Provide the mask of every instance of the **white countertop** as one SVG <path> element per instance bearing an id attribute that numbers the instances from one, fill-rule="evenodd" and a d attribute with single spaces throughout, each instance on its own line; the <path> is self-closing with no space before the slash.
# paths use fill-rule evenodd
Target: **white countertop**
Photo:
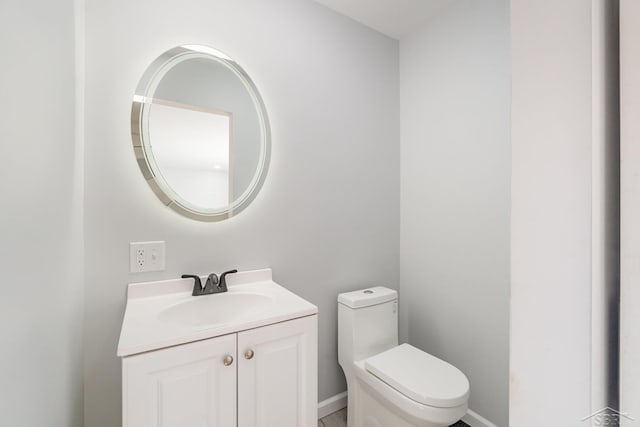
<path id="1" fill-rule="evenodd" d="M 227 276 L 228 293 L 192 297 L 194 279 L 181 279 L 128 284 L 127 303 L 117 351 L 117 355 L 121 357 L 242 331 L 318 313 L 317 307 L 272 281 L 272 269 L 262 269 L 234 274 Z M 270 302 L 257 311 L 249 310 L 245 313 L 239 313 L 228 321 L 202 326 L 197 326 L 164 320 L 160 314 L 166 309 L 195 300 L 214 298 L 228 294 L 245 294 L 247 293 L 262 295 L 269 298 Z"/>

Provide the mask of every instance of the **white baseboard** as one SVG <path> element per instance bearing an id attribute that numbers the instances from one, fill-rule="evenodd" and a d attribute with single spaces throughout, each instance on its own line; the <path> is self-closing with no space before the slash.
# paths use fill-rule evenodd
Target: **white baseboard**
<path id="1" fill-rule="evenodd" d="M 340 410 L 347 407 L 347 391 L 340 393 L 318 403 L 318 419 L 322 418 L 332 413 Z"/>
<path id="2" fill-rule="evenodd" d="M 461 419 L 466 423 L 472 427 L 497 427 L 496 425 L 478 414 L 469 408 L 466 415 Z"/>

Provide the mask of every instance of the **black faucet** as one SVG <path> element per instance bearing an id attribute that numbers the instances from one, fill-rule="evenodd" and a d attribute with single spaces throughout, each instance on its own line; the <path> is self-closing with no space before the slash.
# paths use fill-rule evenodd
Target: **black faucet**
<path id="1" fill-rule="evenodd" d="M 200 277 L 196 275 L 192 275 L 184 274 L 180 277 L 184 279 L 186 278 L 190 278 L 194 279 L 194 287 L 192 292 L 192 296 L 197 296 L 201 295 L 204 289 L 202 285 Z"/>
<path id="2" fill-rule="evenodd" d="M 199 276 L 195 275 L 191 275 L 185 274 L 180 277 L 185 278 L 190 278 L 194 279 L 194 287 L 192 292 L 192 296 L 199 296 L 212 294 L 222 292 L 218 285 L 218 277 L 214 272 L 208 276 L 204 286 Z"/>
<path id="3" fill-rule="evenodd" d="M 210 273 L 204 286 L 202 285 L 201 278 L 196 275 L 183 274 L 181 278 L 190 278 L 194 279 L 194 287 L 192 292 L 192 296 L 200 296 L 213 294 L 227 292 L 226 277 L 229 274 L 237 273 L 236 269 L 222 273 L 220 281 L 215 273 Z"/>
<path id="4" fill-rule="evenodd" d="M 233 274 L 238 272 L 238 270 L 237 269 L 233 269 L 225 272 L 221 274 L 220 279 L 220 284 L 217 286 L 222 289 L 220 292 L 226 292 L 227 290 L 226 277 L 228 274 Z"/>

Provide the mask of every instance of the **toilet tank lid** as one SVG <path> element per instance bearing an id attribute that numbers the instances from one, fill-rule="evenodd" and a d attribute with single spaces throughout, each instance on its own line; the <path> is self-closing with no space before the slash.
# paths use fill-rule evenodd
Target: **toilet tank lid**
<path id="1" fill-rule="evenodd" d="M 360 308 L 379 304 L 395 300 L 397 300 L 398 296 L 397 291 L 395 290 L 380 286 L 379 286 L 338 294 L 338 302 L 351 308 Z"/>

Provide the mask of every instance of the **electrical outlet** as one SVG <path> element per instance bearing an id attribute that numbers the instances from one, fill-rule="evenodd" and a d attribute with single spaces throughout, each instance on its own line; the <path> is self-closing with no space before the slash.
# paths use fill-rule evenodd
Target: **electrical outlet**
<path id="1" fill-rule="evenodd" d="M 163 271 L 165 268 L 165 241 L 156 241 L 152 242 L 130 242 L 130 273 L 137 273 L 157 271 Z"/>

